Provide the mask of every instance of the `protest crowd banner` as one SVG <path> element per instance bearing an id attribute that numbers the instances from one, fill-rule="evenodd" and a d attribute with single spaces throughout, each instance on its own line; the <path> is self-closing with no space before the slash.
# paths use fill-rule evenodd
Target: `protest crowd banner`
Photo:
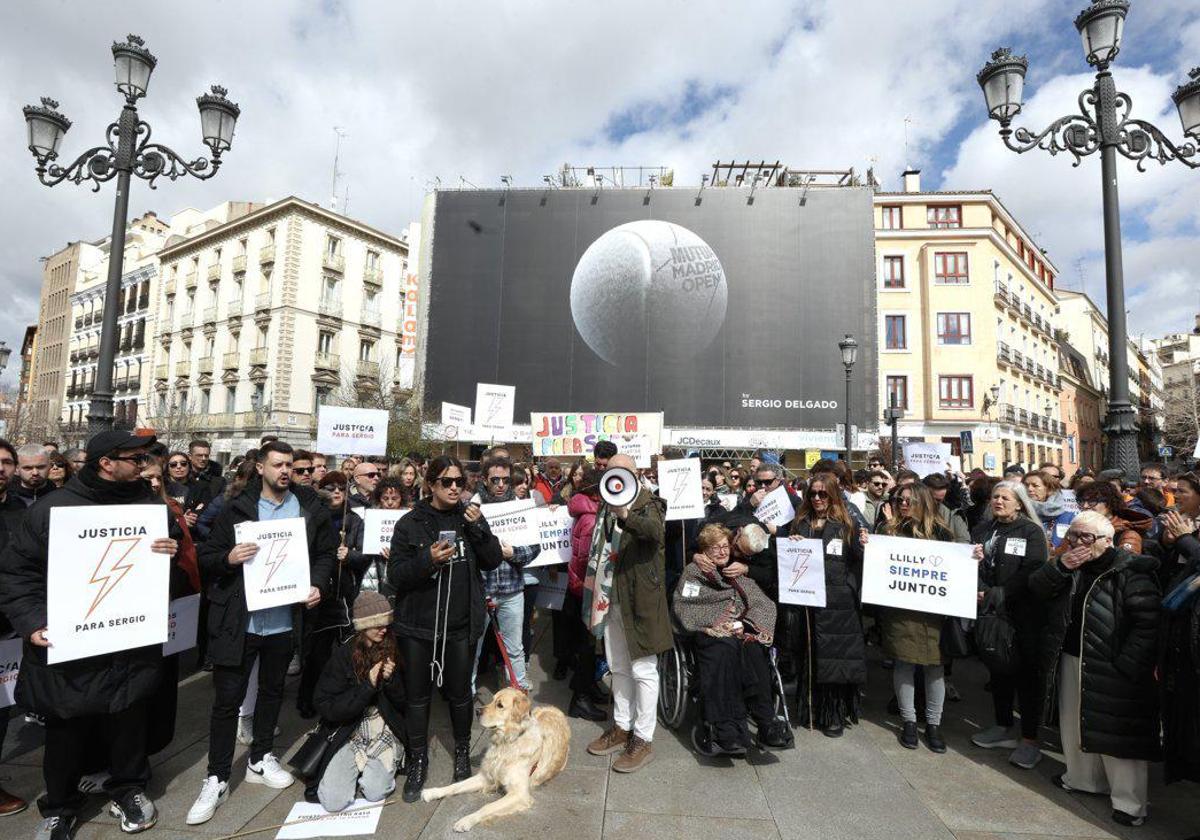
<path id="1" fill-rule="evenodd" d="M 766 525 L 781 526 L 791 521 L 795 515 L 795 509 L 785 486 L 781 485 L 764 497 L 754 514 L 759 521 Z"/>
<path id="2" fill-rule="evenodd" d="M 536 509 L 540 539 L 541 550 L 537 557 L 524 567 L 527 569 L 560 564 L 569 562 L 571 558 L 571 529 L 574 521 L 565 505 L 553 508 L 545 507 Z"/>
<path id="3" fill-rule="evenodd" d="M 870 537 L 865 549 L 864 560 L 862 602 L 936 614 L 972 619 L 977 615 L 977 564 L 972 556 L 972 545 L 928 540 L 921 540 L 875 534 Z"/>
<path id="4" fill-rule="evenodd" d="M 658 412 L 625 413 L 615 412 L 535 412 L 531 414 L 532 449 L 534 457 L 586 457 L 592 454 L 595 443 L 601 440 L 611 440 L 617 444 L 619 451 L 645 461 L 644 467 L 649 467 L 649 455 L 661 452 L 663 424 L 663 414 Z M 639 441 L 640 436 L 646 438 L 645 442 Z"/>
<path id="5" fill-rule="evenodd" d="M 477 383 L 474 411 L 475 427 L 493 430 L 503 430 L 512 426 L 515 406 L 515 386 Z"/>
<path id="6" fill-rule="evenodd" d="M 385 455 L 387 451 L 388 431 L 388 412 L 383 410 L 321 405 L 318 410 L 318 425 L 316 447 L 318 451 L 328 453 L 345 453 L 372 456 Z"/>
<path id="7" fill-rule="evenodd" d="M 541 536 L 537 512 L 531 499 L 519 499 L 511 501 L 480 505 L 480 510 L 494 535 L 499 539 L 513 546 L 541 545 Z"/>
<path id="8" fill-rule="evenodd" d="M 234 528 L 237 543 L 256 543 L 259 548 L 258 553 L 243 565 L 247 609 L 253 611 L 302 602 L 307 599 L 311 586 L 305 519 L 301 517 L 287 519 L 240 522 Z"/>
<path id="9" fill-rule="evenodd" d="M 777 541 L 777 559 L 780 603 L 814 607 L 826 607 L 824 556 L 824 546 L 821 539 L 801 539 L 783 539 Z"/>
<path id="10" fill-rule="evenodd" d="M 471 408 L 447 402 L 441 402 L 441 423 L 446 426 L 463 427 L 471 426 Z"/>
<path id="11" fill-rule="evenodd" d="M 903 445 L 903 455 L 908 468 L 922 478 L 934 473 L 940 473 L 945 472 L 947 468 L 953 466 L 952 445 L 943 443 L 910 442 Z"/>
<path id="12" fill-rule="evenodd" d="M 390 548 L 396 523 L 408 513 L 407 509 L 395 510 L 369 508 L 361 511 L 364 521 L 364 527 L 362 551 L 366 554 L 378 555 L 382 553 L 384 548 Z"/>
<path id="13" fill-rule="evenodd" d="M 658 481 L 661 494 L 667 503 L 666 521 L 703 518 L 705 514 L 703 495 L 701 485 L 700 461 L 694 457 L 677 460 L 663 460 L 658 462 Z"/>
<path id="14" fill-rule="evenodd" d="M 48 550 L 47 634 L 51 641 L 46 660 L 52 664 L 164 642 L 168 635 L 170 557 L 152 553 L 152 542 L 168 537 L 167 510 L 159 505 L 121 505 L 94 507 L 55 507 L 51 512 Z"/>

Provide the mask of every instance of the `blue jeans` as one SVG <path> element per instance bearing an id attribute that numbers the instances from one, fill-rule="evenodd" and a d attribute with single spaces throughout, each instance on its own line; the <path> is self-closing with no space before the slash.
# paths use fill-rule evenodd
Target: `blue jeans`
<path id="1" fill-rule="evenodd" d="M 524 618 L 524 592 L 518 592 L 510 595 L 491 596 L 491 600 L 496 604 L 496 616 L 501 637 L 506 651 L 519 685 L 527 691 L 530 687 L 526 675 L 526 668 L 522 637 Z M 489 620 L 485 625 L 477 645 L 472 676 L 471 693 L 475 693 L 479 658 L 490 627 L 490 615 Z M 507 684 L 508 676 L 506 671 L 504 677 Z"/>

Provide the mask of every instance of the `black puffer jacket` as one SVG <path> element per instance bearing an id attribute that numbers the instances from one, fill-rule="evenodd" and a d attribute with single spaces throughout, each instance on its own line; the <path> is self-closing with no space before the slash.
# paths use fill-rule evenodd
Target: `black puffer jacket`
<path id="1" fill-rule="evenodd" d="M 326 730 L 333 736 L 315 778 L 321 779 L 329 762 L 336 753 L 350 738 L 369 706 L 376 705 L 399 745 L 396 757 L 402 756 L 405 731 L 402 710 L 406 703 L 399 661 L 390 679 L 377 686 L 372 686 L 368 680 L 359 680 L 353 669 L 352 656 L 355 643 L 352 639 L 336 647 L 321 674 L 313 695 L 313 704 Z"/>
<path id="2" fill-rule="evenodd" d="M 1165 613 L 1162 669 L 1163 685 L 1164 758 L 1167 781 L 1188 780 L 1200 782 L 1200 596 L 1194 595 L 1176 611 Z M 1175 572 L 1167 591 L 1183 583 L 1193 574 L 1200 572 L 1200 540 L 1193 534 L 1181 538 L 1168 548 L 1167 566 Z"/>
<path id="3" fill-rule="evenodd" d="M 229 552 L 236 544 L 235 527 L 239 522 L 258 521 L 258 502 L 262 488 L 261 478 L 253 478 L 239 495 L 227 503 L 214 524 L 208 540 L 199 548 L 198 557 L 201 572 L 207 582 L 207 592 L 210 605 L 208 616 L 209 656 L 215 665 L 236 666 L 242 662 L 248 616 L 242 565 L 231 566 L 227 560 Z M 289 488 L 300 503 L 301 516 L 305 519 L 311 584 L 320 590 L 323 602 L 332 597 L 338 535 L 333 531 L 328 510 L 316 492 L 305 486 L 294 485 Z"/>
<path id="4" fill-rule="evenodd" d="M 1003 604 L 1018 633 L 1018 643 L 1030 666 L 1036 666 L 1039 653 L 1038 648 L 1047 610 L 1045 603 L 1033 596 L 1028 587 L 1029 575 L 1047 563 L 1048 545 L 1045 534 L 1040 525 L 1019 515 L 1014 521 L 1005 523 L 989 517 L 978 524 L 971 535 L 971 543 L 984 545 L 984 559 L 980 566 L 980 591 L 998 588 L 1003 591 Z"/>
<path id="5" fill-rule="evenodd" d="M 1083 609 L 1081 656 L 1081 745 L 1084 752 L 1134 760 L 1156 761 L 1160 755 L 1158 690 L 1154 680 L 1161 601 L 1156 575 L 1157 560 L 1111 547 L 1096 560 L 1098 574 L 1086 596 Z M 1045 564 L 1030 575 L 1028 584 L 1032 593 L 1049 604 L 1042 659 L 1047 688 L 1044 720 L 1051 726 L 1058 722 L 1058 672 L 1065 636 L 1071 621 L 1071 608 L 1079 575 L 1056 562 Z"/>
<path id="6" fill-rule="evenodd" d="M 161 645 L 153 645 L 50 665 L 47 661 L 47 649 L 30 644 L 29 635 L 47 626 L 48 547 L 51 511 L 59 507 L 135 504 L 162 505 L 163 517 L 168 520 L 168 534 L 178 540 L 178 530 L 171 528 L 168 508 L 144 481 L 123 486 L 120 500 L 102 487 L 90 487 L 76 474 L 61 489 L 49 494 L 27 509 L 0 559 L 0 610 L 7 616 L 16 631 L 25 639 L 16 692 L 17 705 L 38 714 L 66 718 L 119 712 L 152 694 L 157 685 L 162 654 Z M 100 482 L 92 467 L 84 467 L 92 473 L 91 484 Z M 164 563 L 173 562 L 168 556 L 153 555 Z"/>
<path id="7" fill-rule="evenodd" d="M 433 639 L 440 589 L 443 606 L 452 580 L 434 567 L 430 547 L 439 540 L 439 520 L 453 525 L 465 560 L 453 563 L 453 575 L 467 575 L 469 606 L 469 637 L 473 645 L 483 632 L 485 617 L 485 604 L 481 572 L 496 569 L 503 560 L 500 544 L 482 515 L 473 523 L 467 523 L 461 509 L 450 512 L 436 511 L 429 499 L 422 499 L 397 524 L 393 534 L 388 561 L 388 580 L 396 593 L 394 609 L 396 633 L 428 641 Z"/>
<path id="8" fill-rule="evenodd" d="M 792 533 L 804 538 L 820 538 L 824 545 L 826 604 L 825 608 L 789 607 L 806 614 L 798 624 L 805 650 L 799 652 L 805 661 L 813 664 L 813 684 L 866 684 L 865 646 L 860 610 L 862 551 L 857 528 L 848 529 L 842 523 L 826 521 L 820 533 L 814 533 L 810 520 L 790 524 Z M 833 552 L 830 545 L 840 540 L 840 548 L 835 544 Z"/>

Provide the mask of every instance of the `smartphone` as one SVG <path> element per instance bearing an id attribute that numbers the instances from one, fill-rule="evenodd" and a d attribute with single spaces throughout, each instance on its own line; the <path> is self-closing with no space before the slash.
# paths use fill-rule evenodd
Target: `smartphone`
<path id="1" fill-rule="evenodd" d="M 438 542 L 453 544 L 457 541 L 457 532 L 450 530 L 449 530 L 439 532 Z"/>

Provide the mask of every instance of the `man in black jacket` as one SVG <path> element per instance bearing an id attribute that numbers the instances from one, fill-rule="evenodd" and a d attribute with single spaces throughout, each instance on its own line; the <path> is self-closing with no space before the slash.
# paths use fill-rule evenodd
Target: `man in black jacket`
<path id="1" fill-rule="evenodd" d="M 48 665 L 46 651 L 54 636 L 54 628 L 47 628 L 47 587 L 49 531 L 52 510 L 57 507 L 162 503 L 140 476 L 155 438 L 115 431 L 96 434 L 87 445 L 87 464 L 59 491 L 28 509 L 0 559 L 0 607 L 25 641 L 16 694 L 17 705 L 46 718 L 46 738 L 42 769 L 47 793 L 38 803 L 43 817 L 37 840 L 70 840 L 85 796 L 77 790 L 87 749 L 99 736 L 107 739 L 110 777 L 103 787 L 112 800 L 108 811 L 121 819 L 121 830 L 131 834 L 151 828 L 158 818 L 154 804 L 144 793 L 148 779 L 146 705 L 157 684 L 162 646 L 154 645 L 79 659 L 54 665 Z M 173 539 L 160 539 L 151 544 L 155 554 L 173 555 L 178 547 Z"/>
<path id="2" fill-rule="evenodd" d="M 11 533 L 15 531 L 26 508 L 25 504 L 10 487 L 16 473 L 17 454 L 15 448 L 6 440 L 0 438 L 0 556 L 7 545 Z M 0 816 L 7 816 L 22 812 L 29 806 L 27 801 L 6 791 L 0 786 Z M 0 746 L 3 742 L 7 733 L 10 709 L 0 709 Z M 7 638 L 13 633 L 12 625 L 2 613 L 0 613 L 0 639 Z"/>
<path id="3" fill-rule="evenodd" d="M 259 662 L 258 696 L 246 782 L 284 789 L 294 781 L 272 753 L 274 733 L 281 705 L 287 667 L 292 655 L 293 604 L 248 612 L 242 566 L 258 552 L 258 545 L 236 541 L 235 527 L 242 522 L 304 518 L 306 529 L 311 588 L 304 606 L 313 610 L 330 591 L 338 544 L 328 510 L 314 490 L 290 484 L 293 449 L 287 443 L 272 441 L 260 448 L 256 477 L 221 512 L 199 554 L 200 568 L 209 581 L 208 651 L 213 667 L 214 702 L 211 716 L 208 770 L 201 791 L 185 819 L 190 826 L 207 822 L 228 796 L 239 710 L 256 657 Z"/>

